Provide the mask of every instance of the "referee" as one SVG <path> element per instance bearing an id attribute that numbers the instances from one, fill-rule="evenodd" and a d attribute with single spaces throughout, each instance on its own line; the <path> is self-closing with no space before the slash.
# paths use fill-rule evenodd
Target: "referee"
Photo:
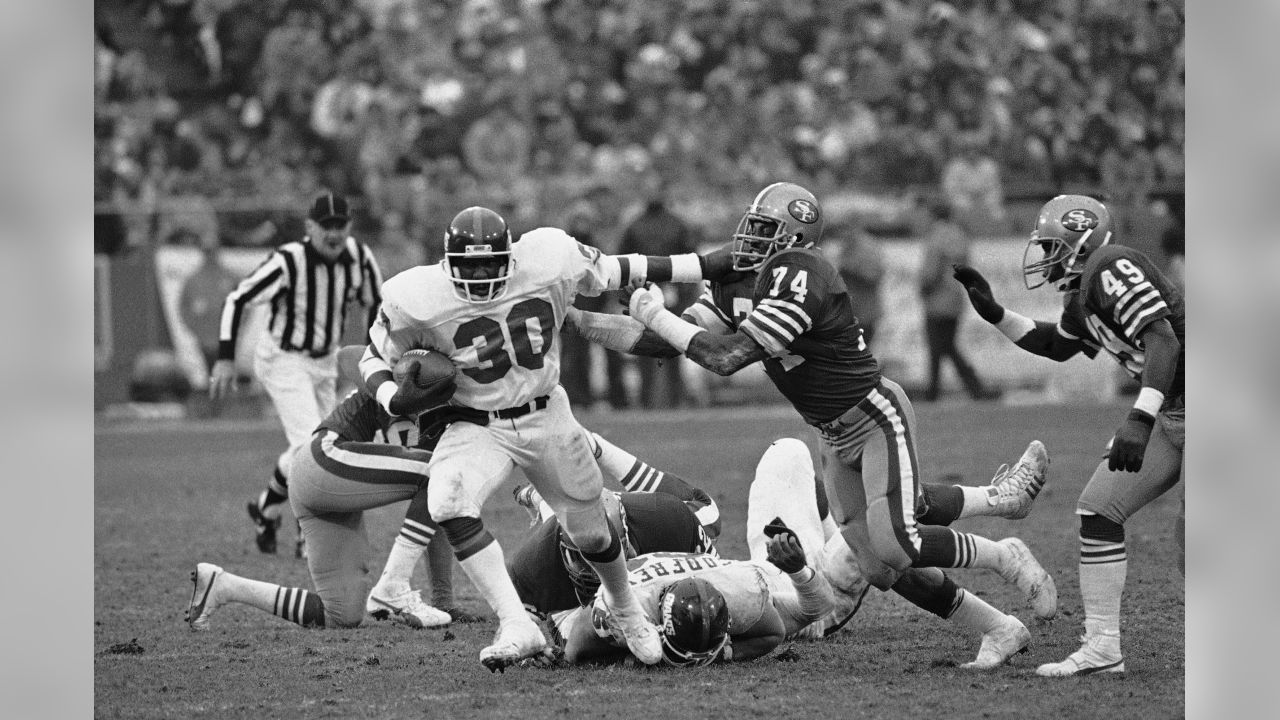
<path id="1" fill-rule="evenodd" d="M 236 372 L 234 359 L 247 307 L 270 303 L 269 338 L 256 343 L 253 372 L 271 397 L 290 446 L 278 457 L 272 478 L 257 499 L 249 501 L 248 512 L 257 525 L 257 546 L 264 554 L 277 552 L 276 532 L 281 523 L 281 503 L 288 498 L 288 476 L 292 454 L 307 443 L 314 430 L 336 405 L 336 349 L 340 344 L 348 305 L 356 301 L 368 309 L 367 328 L 374 322 L 380 303 L 381 272 L 369 247 L 350 236 L 351 221 L 347 199 L 328 193 L 314 200 L 305 223 L 306 237 L 282 244 L 226 297 L 221 315 L 218 357 L 211 371 L 210 394 L 215 400 L 227 395 L 234 387 Z"/>

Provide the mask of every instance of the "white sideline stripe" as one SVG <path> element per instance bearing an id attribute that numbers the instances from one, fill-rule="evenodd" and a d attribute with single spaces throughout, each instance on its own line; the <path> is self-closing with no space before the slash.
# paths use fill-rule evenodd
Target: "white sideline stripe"
<path id="1" fill-rule="evenodd" d="M 897 447 L 900 475 L 906 484 L 900 490 L 902 518 L 913 517 L 915 510 L 915 481 L 910 454 L 905 439 L 905 427 L 894 406 L 878 389 L 872 389 L 868 396 L 871 401 L 887 418 L 893 429 Z M 917 551 L 921 548 L 921 541 L 915 524 L 905 524 L 910 541 Z"/>
<path id="2" fill-rule="evenodd" d="M 332 459 L 347 466 L 373 470 L 387 470 L 427 475 L 429 463 L 391 456 L 371 455 L 357 453 L 341 449 L 334 444 L 337 434 L 330 431 L 324 437 L 321 444 L 324 453 Z"/>

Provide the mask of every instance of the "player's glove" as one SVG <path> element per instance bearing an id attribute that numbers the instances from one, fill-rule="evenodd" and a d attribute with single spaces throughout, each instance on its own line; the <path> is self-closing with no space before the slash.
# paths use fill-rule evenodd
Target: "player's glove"
<path id="1" fill-rule="evenodd" d="M 789 574 L 798 572 L 804 569 L 806 565 L 805 553 L 802 546 L 794 534 L 788 531 L 770 537 L 766 547 L 768 560 L 782 571 Z"/>
<path id="2" fill-rule="evenodd" d="M 388 403 L 388 408 L 392 415 L 414 418 L 425 411 L 446 402 L 453 392 L 456 386 L 453 379 L 427 386 L 418 385 L 418 380 L 421 362 L 415 359 L 406 364 L 404 377 L 400 382 L 397 390 Z"/>
<path id="3" fill-rule="evenodd" d="M 648 327 L 655 317 L 665 309 L 664 303 L 665 299 L 662 289 L 655 285 L 649 284 L 644 287 L 638 288 L 631 294 L 628 306 L 630 315 L 635 319 Z"/>
<path id="4" fill-rule="evenodd" d="M 1113 438 L 1108 455 L 1108 468 L 1113 471 L 1135 472 L 1141 469 L 1145 452 L 1153 428 L 1154 418 L 1138 410 L 1132 410 L 1124 422 L 1116 432 Z"/>
<path id="5" fill-rule="evenodd" d="M 971 303 L 978 315 L 991 324 L 998 324 L 1004 317 L 1004 309 L 995 299 L 989 283 L 977 269 L 960 263 L 953 266 L 953 277 L 965 287 Z"/>

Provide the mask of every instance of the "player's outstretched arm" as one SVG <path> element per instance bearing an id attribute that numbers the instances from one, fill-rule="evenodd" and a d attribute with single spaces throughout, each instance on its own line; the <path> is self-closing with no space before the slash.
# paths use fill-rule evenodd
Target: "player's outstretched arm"
<path id="1" fill-rule="evenodd" d="M 583 311 L 571 306 L 566 315 L 569 324 L 583 337 L 608 349 L 628 354 L 651 357 L 666 358 L 677 357 L 680 352 L 639 322 L 627 316 Z"/>
<path id="2" fill-rule="evenodd" d="M 727 246 L 702 255 L 694 253 L 661 256 L 633 254 L 609 256 L 620 265 L 620 287 L 639 281 L 659 283 L 667 282 L 688 283 L 699 283 L 705 280 L 718 281 L 732 274 L 732 259 Z"/>
<path id="3" fill-rule="evenodd" d="M 975 269 L 966 265 L 953 265 L 953 275 L 965 288 L 971 303 L 978 315 L 998 329 L 1019 347 L 1029 352 L 1059 362 L 1063 362 L 1086 348 L 1085 344 L 1077 339 L 1067 337 L 1058 332 L 1056 325 L 1031 319 L 1005 308 L 996 301 L 988 281 Z"/>
<path id="4" fill-rule="evenodd" d="M 722 376 L 731 375 L 747 365 L 764 359 L 770 355 L 759 343 L 741 331 L 728 335 L 717 335 L 675 316 L 664 308 L 660 300 L 643 288 L 635 291 L 631 296 L 629 308 L 631 316 L 653 331 L 664 340 L 698 364 Z"/>

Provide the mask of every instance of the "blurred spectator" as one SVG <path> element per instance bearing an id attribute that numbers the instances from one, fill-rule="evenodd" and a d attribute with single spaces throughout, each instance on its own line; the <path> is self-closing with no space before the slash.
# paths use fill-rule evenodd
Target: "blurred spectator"
<path id="1" fill-rule="evenodd" d="M 425 263 L 427 256 L 425 246 L 429 239 L 419 237 L 415 238 L 406 230 L 404 217 L 401 213 L 393 211 L 382 215 L 382 228 L 378 238 L 378 242 L 374 249 L 376 257 L 384 278 L 390 278 L 405 270 Z"/>
<path id="2" fill-rule="evenodd" d="M 195 337 L 206 363 L 206 370 L 212 367 L 218 358 L 219 328 L 224 300 L 237 284 L 239 277 L 222 263 L 220 246 L 215 242 L 201 244 L 202 261 L 198 268 L 186 279 L 182 287 L 179 300 L 179 310 L 183 322 Z"/>
<path id="3" fill-rule="evenodd" d="M 660 186 L 661 180 L 652 177 L 646 184 L 647 198 L 642 212 L 628 224 L 623 233 L 618 252 L 651 255 L 667 255 L 697 251 L 690 227 L 666 207 L 665 189 Z M 680 366 L 683 357 L 664 360 L 639 356 L 636 360 L 640 375 L 640 405 L 645 409 L 678 407 L 686 401 Z M 664 291 L 668 296 L 668 305 L 682 308 L 696 300 L 697 286 L 685 285 L 664 285 Z"/>
<path id="4" fill-rule="evenodd" d="M 509 187 L 525 172 L 528 164 L 531 140 L 528 128 L 504 102 L 472 124 L 463 138 L 463 152 L 468 168 L 483 180 L 493 181 Z"/>
<path id="5" fill-rule="evenodd" d="M 838 269 L 848 291 L 857 317 L 863 329 L 864 338 L 868 344 L 872 343 L 881 316 L 880 287 L 885 274 L 883 255 L 879 242 L 861 227 L 856 224 L 844 227 L 829 228 L 825 233 L 826 239 L 823 245 L 836 255 L 833 262 Z"/>
<path id="6" fill-rule="evenodd" d="M 934 200 L 927 204 L 931 218 L 925 241 L 925 251 L 919 278 L 919 290 L 924 311 L 924 326 L 929 356 L 929 376 L 925 399 L 933 402 L 939 398 L 941 389 L 941 363 L 944 357 L 949 358 L 970 397 L 977 401 L 998 398 L 1000 393 L 986 389 L 974 369 L 955 344 L 961 316 L 970 306 L 963 287 L 951 278 L 952 265 L 970 263 L 970 239 L 964 229 L 952 219 L 950 204 Z"/>
<path id="7" fill-rule="evenodd" d="M 970 234 L 1001 235 L 1008 229 L 999 167 L 993 159 L 983 151 L 981 138 L 975 134 L 965 134 L 958 139 L 955 156 L 948 161 L 943 171 L 942 188 L 955 221 Z"/>
<path id="8" fill-rule="evenodd" d="M 1155 181 L 1155 164 L 1149 151 L 1142 145 L 1143 135 L 1141 128 L 1131 127 L 1119 133 L 1114 144 L 1105 151 L 1101 164 L 1102 191 L 1109 207 L 1113 208 L 1117 235 L 1130 244 L 1137 240 L 1139 229 L 1148 217 L 1147 207 Z"/>

